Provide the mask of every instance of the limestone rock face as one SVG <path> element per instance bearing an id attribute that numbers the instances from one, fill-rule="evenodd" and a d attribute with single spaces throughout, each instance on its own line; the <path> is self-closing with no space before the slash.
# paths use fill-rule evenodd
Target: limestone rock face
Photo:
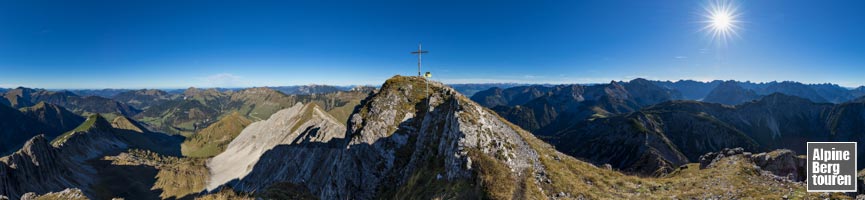
<path id="1" fill-rule="evenodd" d="M 345 131 L 345 126 L 341 124 L 331 117 L 319 107 L 314 104 L 303 105 L 302 103 L 298 103 L 292 107 L 279 111 L 266 120 L 253 123 L 243 130 L 228 146 L 226 150 L 209 161 L 208 166 L 212 174 L 207 189 L 213 189 L 231 180 L 245 177 L 252 171 L 259 159 L 267 152 L 272 150 L 279 145 L 287 145 L 305 143 L 327 142 L 335 138 L 343 138 Z"/>
<path id="2" fill-rule="evenodd" d="M 757 154 L 753 154 L 749 152 L 745 152 L 742 148 L 734 148 L 728 149 L 726 148 L 721 151 L 708 153 L 700 157 L 700 168 L 703 169 L 712 167 L 723 158 L 734 156 L 741 156 L 749 160 L 762 170 L 770 173 L 776 176 L 784 177 L 792 181 L 796 181 L 800 182 L 805 180 L 807 172 L 806 170 L 807 158 L 796 155 L 793 151 L 786 149 L 781 149 L 770 152 L 766 152 Z"/>
<path id="3" fill-rule="evenodd" d="M 372 199 L 382 197 L 386 198 L 419 183 L 408 184 L 420 177 L 448 181 L 443 183 L 452 184 L 474 180 L 476 155 L 493 160 L 506 168 L 508 173 L 515 177 L 545 178 L 544 168 L 539 161 L 538 155 L 521 136 L 517 127 L 506 122 L 495 114 L 441 83 L 429 81 L 421 78 L 397 76 L 388 80 L 379 91 L 366 98 L 350 117 L 347 128 L 330 118 L 316 106 L 298 104 L 291 108 L 277 112 L 268 120 L 250 125 L 231 143 L 226 151 L 210 160 L 208 165 L 214 178 L 208 185 L 209 190 L 225 185 L 241 191 L 263 191 L 269 185 L 282 182 L 304 185 L 308 191 L 322 199 Z"/>
<path id="4" fill-rule="evenodd" d="M 807 158 L 801 157 L 797 155 L 792 150 L 782 149 L 766 153 L 762 153 L 751 156 L 752 161 L 763 170 L 771 172 L 778 176 L 786 177 L 793 181 L 803 181 L 806 179 L 807 169 Z"/>
<path id="5" fill-rule="evenodd" d="M 12 199 L 17 199 L 27 192 L 37 192 L 41 193 L 53 191 L 58 191 L 68 188 L 86 185 L 89 181 L 86 175 L 94 172 L 78 165 L 67 158 L 57 149 L 52 147 L 42 134 L 33 138 L 26 143 L 22 149 L 6 157 L 0 158 L 0 195 L 8 197 Z"/>

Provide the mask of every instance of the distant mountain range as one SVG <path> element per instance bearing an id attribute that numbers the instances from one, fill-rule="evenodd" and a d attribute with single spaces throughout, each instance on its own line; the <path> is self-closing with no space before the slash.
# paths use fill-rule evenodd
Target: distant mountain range
<path id="1" fill-rule="evenodd" d="M 842 193 L 808 193 L 801 181 L 804 168 L 798 164 L 806 141 L 865 141 L 865 99 L 858 89 L 841 89 L 836 85 L 811 85 L 787 82 L 757 84 L 733 81 L 698 82 L 694 81 L 665 82 L 640 79 L 588 85 L 542 85 L 468 84 L 453 87 L 419 77 L 394 76 L 378 87 L 335 88 L 331 87 L 214 89 L 189 88 L 181 91 L 126 90 L 107 97 L 82 95 L 73 92 L 18 88 L 3 92 L 0 101 L 0 153 L 0 199 L 110 199 L 116 197 L 131 199 L 667 199 L 709 199 L 850 198 Z M 469 98 L 462 91 L 481 90 Z M 289 95 L 279 90 L 298 92 Z"/>
<path id="2" fill-rule="evenodd" d="M 632 112 L 646 106 L 661 102 L 683 98 L 680 92 L 653 84 L 652 82 L 644 79 L 636 79 L 629 82 L 612 82 L 608 84 L 543 86 L 539 85 L 515 87 L 503 90 L 496 88 L 481 92 L 473 96 L 472 100 L 492 109 L 510 121 L 536 134 L 543 135 L 553 134 L 558 130 L 580 121 L 590 118 Z"/>
<path id="3" fill-rule="evenodd" d="M 755 83 L 731 81 L 698 82 L 694 81 L 665 82 L 635 79 L 628 82 L 614 82 L 594 85 L 520 86 L 506 89 L 494 88 L 476 93 L 471 99 L 493 110 L 510 121 L 544 138 L 562 152 L 600 164 L 607 163 L 622 170 L 646 175 L 658 175 L 673 172 L 678 166 L 696 161 L 700 155 L 726 148 L 741 147 L 750 151 L 766 151 L 783 148 L 791 149 L 803 155 L 805 141 L 860 141 L 864 131 L 865 117 L 860 110 L 864 110 L 862 87 L 855 89 L 849 89 L 830 84 L 813 85 L 790 82 Z"/>
<path id="4" fill-rule="evenodd" d="M 834 84 L 829 83 L 819 84 L 806 84 L 790 81 L 776 82 L 778 81 L 760 83 L 733 81 L 715 81 L 708 82 L 686 81 L 669 82 L 671 81 L 651 81 L 657 85 L 682 92 L 686 100 L 701 100 L 707 97 L 709 93 L 723 83 L 727 83 L 727 87 L 733 85 L 737 85 L 743 89 L 752 91 L 759 95 L 768 95 L 774 93 L 780 93 L 805 98 L 815 102 L 843 103 L 865 95 L 865 86 L 861 86 L 856 88 L 847 88 Z"/>

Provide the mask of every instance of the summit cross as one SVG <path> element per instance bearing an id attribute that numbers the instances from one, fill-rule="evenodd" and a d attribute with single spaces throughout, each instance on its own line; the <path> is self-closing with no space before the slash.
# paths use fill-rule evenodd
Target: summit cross
<path id="1" fill-rule="evenodd" d="M 424 50 L 422 50 L 421 43 L 419 43 L 418 46 L 418 50 L 414 52 L 411 52 L 411 54 L 417 54 L 418 56 L 418 77 L 422 77 L 421 70 L 421 64 L 422 54 L 428 53 L 428 51 Z"/>

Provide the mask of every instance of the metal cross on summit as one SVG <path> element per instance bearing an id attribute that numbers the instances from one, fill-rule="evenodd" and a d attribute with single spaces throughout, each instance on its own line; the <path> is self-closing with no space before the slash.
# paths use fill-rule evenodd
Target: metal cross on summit
<path id="1" fill-rule="evenodd" d="M 418 77 L 422 77 L 421 70 L 421 58 L 422 54 L 428 53 L 428 51 L 422 50 L 421 45 L 421 43 L 419 43 L 418 46 L 418 50 L 414 52 L 411 52 L 411 54 L 417 54 L 418 56 Z"/>

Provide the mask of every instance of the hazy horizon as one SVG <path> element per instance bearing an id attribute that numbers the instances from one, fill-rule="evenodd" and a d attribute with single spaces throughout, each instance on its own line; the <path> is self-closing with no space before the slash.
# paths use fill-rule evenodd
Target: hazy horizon
<path id="1" fill-rule="evenodd" d="M 319 84 L 315 83 L 295 85 L 272 85 L 250 86 L 226 87 L 209 87 L 205 86 L 201 87 L 197 86 L 175 87 L 158 88 L 156 87 L 142 87 L 120 88 L 49 88 L 41 87 L 17 86 L 10 87 L 4 86 L 0 86 L 0 88 L 11 89 L 18 88 L 18 87 L 43 89 L 55 91 L 68 90 L 102 90 L 106 89 L 111 90 L 132 90 L 147 89 L 170 90 L 182 90 L 190 88 L 197 88 L 208 89 L 212 88 L 227 89 L 239 89 L 261 87 L 287 87 L 310 86 L 314 85 L 340 87 L 351 87 L 362 86 L 379 87 L 386 79 L 377 84 L 363 84 L 337 85 Z M 601 84 L 606 84 L 612 81 L 621 82 L 627 82 L 636 79 L 642 78 L 641 76 L 633 79 L 611 80 L 603 82 L 573 82 L 551 83 L 546 83 L 540 82 L 536 83 L 522 82 L 468 82 L 464 83 L 456 82 L 441 82 L 450 85 L 481 84 L 504 84 L 527 85 L 557 85 L 578 84 L 582 85 Z M 865 87 L 865 85 L 861 85 L 847 86 L 829 82 L 817 83 L 802 82 L 793 80 L 754 81 L 746 80 L 734 80 L 732 81 L 744 82 L 748 82 L 756 84 L 764 84 L 774 82 L 782 82 L 789 81 L 796 82 L 808 85 L 829 84 L 837 85 L 847 89 L 855 89 L 861 87 Z M 705 83 L 716 81 L 731 81 L 729 80 L 698 80 L 690 79 L 668 80 L 660 80 L 643 78 L 650 81 L 675 82 L 684 81 L 695 81 Z M 411 75 L 403 75 L 407 77 Z"/>

